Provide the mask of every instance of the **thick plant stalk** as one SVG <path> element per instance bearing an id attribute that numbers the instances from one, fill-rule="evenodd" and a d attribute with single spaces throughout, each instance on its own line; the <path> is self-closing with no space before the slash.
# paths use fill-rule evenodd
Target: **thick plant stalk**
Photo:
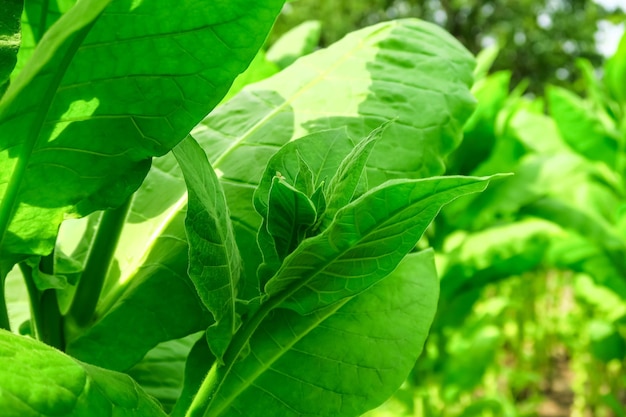
<path id="1" fill-rule="evenodd" d="M 80 280 L 69 313 L 75 323 L 80 326 L 85 326 L 92 320 L 106 277 L 113 259 L 115 250 L 126 219 L 132 198 L 129 198 L 123 205 L 117 208 L 105 211 L 102 217 Z"/>

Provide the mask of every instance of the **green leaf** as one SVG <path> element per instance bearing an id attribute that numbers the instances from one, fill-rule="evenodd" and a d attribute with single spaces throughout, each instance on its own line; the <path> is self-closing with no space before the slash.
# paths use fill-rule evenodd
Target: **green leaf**
<path id="1" fill-rule="evenodd" d="M 301 314 L 308 314 L 365 290 L 393 271 L 401 260 L 414 246 L 443 205 L 463 195 L 485 190 L 489 178 L 465 177 L 440 177 L 422 180 L 393 180 L 371 190 L 339 211 L 328 229 L 319 235 L 306 240 L 286 259 L 277 273 L 264 287 L 268 295 L 279 297 L 274 301 L 282 308 L 289 308 Z"/>
<path id="2" fill-rule="evenodd" d="M 186 241 L 178 236 L 185 234 L 182 213 L 161 233 L 137 269 L 133 269 L 130 279 L 123 285 L 111 290 L 100 303 L 96 312 L 100 319 L 91 327 L 76 333 L 76 329 L 70 329 L 67 352 L 78 359 L 103 367 L 120 371 L 128 369 L 141 360 L 144 355 L 159 343 L 179 338 L 204 329 L 211 324 L 210 314 L 205 310 L 187 274 L 188 262 L 188 247 Z"/>
<path id="3" fill-rule="evenodd" d="M 21 41 L 20 18 L 24 4 L 23 0 L 4 0 L 1 7 L 0 20 L 0 99 L 8 86 L 9 79 L 17 61 L 17 56 Z"/>
<path id="4" fill-rule="evenodd" d="M 263 255 L 263 263 L 257 272 L 261 287 L 277 272 L 285 253 L 282 258 L 278 255 L 275 241 L 268 229 L 268 210 L 270 191 L 277 172 L 289 182 L 293 184 L 299 183 L 301 187 L 310 189 L 317 185 L 316 191 L 312 191 L 311 200 L 317 213 L 322 213 L 319 209 L 325 206 L 323 187 L 321 183 L 323 179 L 334 176 L 342 160 L 352 149 L 353 143 L 347 136 L 345 129 L 332 129 L 311 134 L 282 146 L 278 152 L 272 156 L 268 163 L 259 185 L 254 192 L 254 208 L 264 218 L 257 235 L 259 247 Z"/>
<path id="5" fill-rule="evenodd" d="M 330 180 L 328 184 L 328 195 L 325 213 L 321 223 L 322 230 L 326 228 L 332 221 L 337 211 L 347 204 L 354 198 L 357 187 L 362 177 L 366 164 L 375 145 L 391 122 L 388 122 L 371 132 L 368 137 L 358 143 L 346 157 L 342 161 L 338 168 L 336 173 Z"/>
<path id="6" fill-rule="evenodd" d="M 185 224 L 189 250 L 189 274 L 204 304 L 213 315 L 216 323 L 206 331 L 211 349 L 215 355 L 220 360 L 239 324 L 235 306 L 242 265 L 241 259 L 234 236 L 228 208 L 220 183 L 203 150 L 192 138 L 188 137 L 172 150 L 184 175 L 188 191 L 188 206 Z"/>
<path id="7" fill-rule="evenodd" d="M 408 256 L 392 274 L 362 294 L 304 316 L 291 311 L 276 311 L 263 322 L 250 340 L 251 353 L 244 359 L 235 363 L 225 376 L 207 411 L 208 415 L 219 417 L 243 416 L 250 417 L 273 415 L 286 417 L 308 415 L 346 417 L 357 416 L 379 405 L 391 395 L 405 379 L 421 351 L 436 309 L 438 283 L 431 250 Z"/>
<path id="8" fill-rule="evenodd" d="M 313 52 L 319 43 L 322 25 L 320 21 L 314 20 L 310 20 L 302 23 L 283 34 L 268 50 L 266 58 L 283 69 L 290 65 L 299 58 Z"/>
<path id="9" fill-rule="evenodd" d="M 70 357 L 42 343 L 26 337 L 15 335 L 0 329 L 0 407 L 5 417 L 39 417 L 43 416 L 100 417 L 165 417 L 165 413 L 159 407 L 129 376 L 75 361 Z"/>
<path id="10" fill-rule="evenodd" d="M 103 0 L 79 1 L 47 31 L 30 60 L 11 84 L 0 104 L 0 196 L 0 236 L 4 236 L 3 253 L 44 254 L 49 253 L 60 222 L 65 214 L 85 215 L 97 209 L 119 205 L 137 188 L 145 176 L 152 156 L 164 154 L 184 137 L 223 97 L 233 80 L 250 62 L 262 44 L 282 4 L 282 0 L 267 0 L 263 2 L 233 1 L 206 4 L 199 0 L 185 0 L 174 8 L 165 0 L 133 4 Z M 34 224 L 29 220 L 36 217 L 41 220 Z"/>
<path id="11" fill-rule="evenodd" d="M 354 32 L 328 48 L 303 57 L 275 76 L 247 87 L 238 95 L 210 114 L 192 133 L 211 158 L 212 165 L 223 174 L 221 178 L 230 208 L 239 246 L 252 256 L 261 257 L 255 241 L 262 219 L 248 204 L 270 158 L 283 145 L 293 139 L 332 128 L 347 128 L 349 138 L 364 138 L 384 121 L 397 118 L 396 122 L 386 130 L 379 146 L 374 150 L 368 166 L 369 185 L 375 186 L 390 178 L 420 178 L 442 173 L 444 157 L 460 143 L 463 124 L 472 111 L 474 101 L 469 92 L 474 64 L 473 58 L 456 40 L 436 26 L 413 19 L 383 23 Z M 240 161 L 255 161 L 244 164 Z"/>
<path id="12" fill-rule="evenodd" d="M 554 119 L 563 138 L 570 147 L 581 155 L 592 160 L 605 162 L 610 168 L 615 168 L 618 144 L 614 137 L 610 136 L 594 110 L 589 104 L 563 88 L 555 87 L 550 87 L 547 92 L 550 114 Z"/>

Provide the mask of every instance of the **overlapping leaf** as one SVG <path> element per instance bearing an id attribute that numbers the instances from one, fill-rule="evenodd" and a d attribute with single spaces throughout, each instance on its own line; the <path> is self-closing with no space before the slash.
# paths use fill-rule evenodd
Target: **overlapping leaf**
<path id="1" fill-rule="evenodd" d="M 322 234 L 306 240 L 287 258 L 275 276 L 266 285 L 265 290 L 270 295 L 278 296 L 281 301 L 279 307 L 292 309 L 302 314 L 308 314 L 342 299 L 359 293 L 373 285 L 394 270 L 403 257 L 414 247 L 426 228 L 439 211 L 443 205 L 463 195 L 485 190 L 488 178 L 464 177 L 437 177 L 423 180 L 394 180 L 372 190 L 339 211 L 331 225 Z"/>
<path id="2" fill-rule="evenodd" d="M 137 188 L 147 171 L 150 157 L 165 153 L 186 135 L 190 129 L 218 103 L 237 74 L 243 70 L 258 51 L 283 1 L 269 0 L 251 4 L 246 1 L 207 3 L 196 0 L 187 0 L 172 7 L 168 0 L 131 4 L 104 0 L 90 0 L 78 3 L 58 20 L 43 38 L 33 56 L 11 85 L 0 104 L 0 193 L 2 200 L 0 211 L 0 232 L 4 237 L 3 253 L 48 253 L 58 225 L 66 212 L 74 212 L 83 215 L 96 209 L 118 204 Z M 28 220 L 34 217 L 41 220 L 35 224 Z"/>
<path id="3" fill-rule="evenodd" d="M 472 81 L 473 58 L 457 41 L 435 26 L 418 20 L 409 19 L 383 23 L 354 32 L 328 48 L 303 57 L 272 78 L 250 86 L 224 105 L 218 108 L 193 131 L 193 135 L 208 153 L 214 167 L 224 173 L 221 178 L 230 208 L 239 245 L 256 252 L 256 235 L 261 219 L 248 205 L 268 159 L 285 143 L 306 134 L 332 128 L 346 128 L 350 138 L 364 138 L 384 121 L 396 118 L 396 122 L 386 130 L 381 142 L 386 144 L 375 149 L 370 160 L 368 175 L 371 187 L 387 179 L 402 177 L 418 178 L 443 173 L 443 157 L 459 144 L 464 122 L 472 111 L 473 101 L 468 89 Z M 242 165 L 241 160 L 251 161 Z"/>

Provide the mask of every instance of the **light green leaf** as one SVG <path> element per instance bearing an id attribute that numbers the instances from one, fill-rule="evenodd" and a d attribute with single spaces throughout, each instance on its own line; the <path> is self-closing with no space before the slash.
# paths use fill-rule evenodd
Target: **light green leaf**
<path id="1" fill-rule="evenodd" d="M 623 104 L 626 104 L 626 86 L 624 83 L 624 79 L 626 79 L 626 34 L 623 34 L 616 52 L 605 64 L 605 73 L 604 80 L 608 90 L 612 97 Z"/>
<path id="2" fill-rule="evenodd" d="M 283 34 L 268 50 L 267 55 L 267 59 L 273 62 L 282 69 L 290 65 L 299 58 L 313 52 L 319 43 L 322 25 L 320 21 L 312 20 L 302 23 Z"/>
<path id="3" fill-rule="evenodd" d="M 43 37 L 32 57 L 11 84 L 0 104 L 0 196 L 0 236 L 4 236 L 3 253 L 42 254 L 50 252 L 58 226 L 66 213 L 85 215 L 94 210 L 120 204 L 138 187 L 148 170 L 151 156 L 164 154 L 179 141 L 220 101 L 234 79 L 250 62 L 262 44 L 282 4 L 282 0 L 213 2 L 208 4 L 199 0 L 186 0 L 172 8 L 167 0 L 133 3 L 104 0 L 88 0 L 79 2 L 59 19 Z M 35 217 L 41 220 L 34 224 L 29 220 Z"/>
<path id="4" fill-rule="evenodd" d="M 305 316 L 282 310 L 271 313 L 252 336 L 250 343 L 251 352 L 246 358 L 235 363 L 226 374 L 208 409 L 208 414 L 215 417 L 298 416 L 320 416 L 355 417 L 377 406 L 389 397 L 406 378 L 421 351 L 436 309 L 438 283 L 431 250 L 408 256 L 393 273 L 365 292 Z"/>
<path id="5" fill-rule="evenodd" d="M 611 137 L 591 105 L 565 89 L 553 86 L 547 89 L 547 97 L 550 114 L 554 119 L 561 135 L 567 144 L 575 151 L 581 155 L 592 160 L 605 162 L 610 168 L 615 168 L 618 144 L 615 138 Z"/>
<path id="6" fill-rule="evenodd" d="M 235 307 L 242 265 L 241 257 L 234 236 L 228 208 L 220 183 L 203 150 L 192 138 L 188 137 L 172 150 L 184 175 L 188 191 L 188 205 L 185 225 L 187 238 L 189 245 L 189 274 L 203 303 L 214 316 L 215 324 L 206 331 L 211 349 L 215 355 L 220 360 L 239 324 Z"/>
<path id="7" fill-rule="evenodd" d="M 20 18 L 24 4 L 23 0 L 4 0 L 0 9 L 0 99 L 8 86 L 10 76 L 16 64 L 18 51 L 21 43 Z"/>
<path id="8" fill-rule="evenodd" d="M 129 376 L 75 361 L 70 357 L 42 343 L 26 337 L 15 335 L 0 329 L 0 407 L 4 417 L 33 417 L 50 416 L 87 417 L 165 417 L 166 415 L 159 407 Z"/>
<path id="9" fill-rule="evenodd" d="M 485 190 L 489 178 L 465 177 L 436 177 L 422 180 L 393 180 L 371 190 L 339 211 L 328 229 L 319 235 L 305 240 L 285 261 L 275 276 L 267 283 L 265 290 L 278 306 L 291 309 L 301 314 L 308 314 L 363 291 L 373 285 L 393 271 L 404 256 L 412 249 L 443 205 L 463 195 Z"/>

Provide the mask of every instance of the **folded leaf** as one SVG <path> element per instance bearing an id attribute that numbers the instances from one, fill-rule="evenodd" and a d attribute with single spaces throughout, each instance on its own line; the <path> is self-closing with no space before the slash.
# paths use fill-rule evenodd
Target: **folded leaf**
<path id="1" fill-rule="evenodd" d="M 85 0 L 77 3 L 50 28 L 39 44 L 33 56 L 11 85 L 0 103 L 0 236 L 4 236 L 2 253 L 43 254 L 49 253 L 59 224 L 66 213 L 85 215 L 95 210 L 120 204 L 137 188 L 145 176 L 152 156 L 164 154 L 183 138 L 223 97 L 233 80 L 250 62 L 263 42 L 282 4 L 283 0 L 213 2 L 208 4 L 199 0 L 185 0 L 172 7 L 169 0 L 160 0 L 133 4 L 107 0 Z M 29 221 L 35 217 L 41 220 L 35 224 Z"/>
<path id="2" fill-rule="evenodd" d="M 335 174 L 328 182 L 328 195 L 326 209 L 323 219 L 321 223 L 321 228 L 324 229 L 331 223 L 337 211 L 350 202 L 354 196 L 364 171 L 367 162 L 376 142 L 383 134 L 385 130 L 389 125 L 389 122 L 370 133 L 367 138 L 358 143 L 339 165 Z"/>
<path id="3" fill-rule="evenodd" d="M 373 287 L 359 295 L 305 316 L 289 311 L 277 311 L 261 324 L 250 340 L 250 354 L 244 359 L 235 363 L 225 376 L 205 415 L 216 417 L 297 416 L 320 416 L 353 417 L 379 405 L 391 395 L 407 377 L 421 351 L 435 312 L 438 293 L 438 283 L 431 250 L 408 256 L 393 273 Z"/>
<path id="4" fill-rule="evenodd" d="M 0 329 L 0 407 L 3 417 L 34 417 L 61 416 L 84 417 L 162 417 L 166 416 L 155 401 L 144 392 L 129 376 L 78 362 L 66 355 L 42 343 L 29 338 L 12 334 Z"/>
<path id="5" fill-rule="evenodd" d="M 173 151 L 183 172 L 188 191 L 188 205 L 185 226 L 189 249 L 189 274 L 203 303 L 214 316 L 215 323 L 207 332 L 209 344 L 215 356 L 220 360 L 239 324 L 235 306 L 242 265 L 241 257 L 237 247 L 223 191 L 218 179 L 203 150 L 191 137 L 187 137 Z"/>
<path id="6" fill-rule="evenodd" d="M 292 309 L 301 314 L 309 314 L 343 299 L 358 294 L 376 283 L 393 271 L 408 252 L 412 250 L 426 229 L 443 205 L 463 195 L 484 190 L 488 184 L 488 178 L 468 177 L 436 177 L 422 180 L 393 180 L 371 190 L 339 211 L 331 225 L 320 235 L 305 240 L 285 261 L 275 276 L 266 284 L 265 291 L 273 297 L 277 307 Z"/>

